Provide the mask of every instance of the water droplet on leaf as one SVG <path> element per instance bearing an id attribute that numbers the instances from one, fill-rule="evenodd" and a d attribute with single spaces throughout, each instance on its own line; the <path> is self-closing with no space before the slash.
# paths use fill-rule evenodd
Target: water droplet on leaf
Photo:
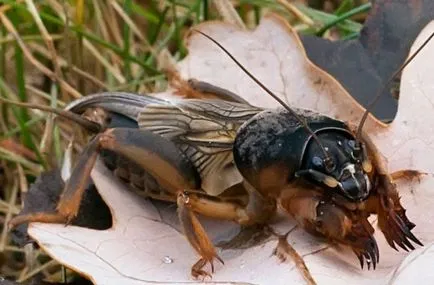
<path id="1" fill-rule="evenodd" d="M 163 263 L 168 264 L 170 264 L 174 262 L 174 261 L 171 257 L 167 256 L 164 256 L 163 259 Z"/>

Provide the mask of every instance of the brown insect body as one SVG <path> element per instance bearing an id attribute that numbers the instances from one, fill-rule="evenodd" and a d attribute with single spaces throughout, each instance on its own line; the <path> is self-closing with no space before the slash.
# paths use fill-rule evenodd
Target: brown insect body
<path id="1" fill-rule="evenodd" d="M 378 190 L 373 189 L 365 199 L 354 201 L 317 181 L 313 182 L 309 177 L 295 177 L 296 171 L 303 169 L 312 158 L 305 155 L 315 142 L 311 141 L 301 125 L 285 111 L 266 111 L 246 104 L 217 100 L 179 100 L 171 102 L 133 94 L 111 93 L 88 96 L 70 105 L 69 110 L 78 113 L 85 113 L 86 117 L 100 123 L 108 120 L 98 118 L 108 116 L 111 120 L 107 130 L 94 137 L 81 156 L 60 201 L 57 214 L 19 216 L 12 220 L 12 225 L 30 221 L 66 222 L 74 218 L 79 207 L 81 194 L 84 190 L 83 178 L 88 176 L 98 153 L 107 158 L 106 163 L 121 178 L 129 183 L 141 195 L 161 200 L 176 202 L 179 208 L 180 219 L 184 227 L 186 236 L 201 258 L 192 268 L 192 275 L 197 276 L 209 274 L 201 269 L 207 263 L 218 257 L 204 230 L 196 218 L 195 213 L 220 219 L 231 220 L 244 225 L 264 224 L 275 214 L 277 202 L 304 228 L 312 233 L 324 236 L 333 241 L 350 246 L 363 264 L 365 260 L 369 266 L 378 262 L 379 255 L 376 243 L 372 236 L 374 230 L 367 220 L 369 214 L 378 214 L 381 228 L 391 245 L 395 242 L 402 247 L 414 248 L 407 239 L 420 243 L 410 232 L 412 226 L 405 216 L 397 195 L 384 197 L 394 202 L 394 206 L 402 215 L 397 214 L 392 218 L 401 220 L 390 227 L 390 218 L 383 209 Z M 309 112 L 297 111 L 313 122 L 310 126 L 322 142 L 324 133 L 332 134 L 341 140 L 353 138 L 350 130 L 341 122 Z M 258 134 L 267 134 L 278 139 L 282 130 L 268 120 L 264 129 L 257 128 L 254 141 L 250 141 L 243 133 L 253 121 L 264 122 L 264 116 L 272 116 L 293 134 L 292 141 L 285 137 L 286 144 L 279 147 L 279 139 L 271 146 L 270 136 L 259 139 Z M 377 172 L 371 172 L 371 179 L 378 189 L 382 188 Z M 276 147 L 289 155 L 266 153 L 267 143 L 269 151 Z M 256 147 L 255 154 L 242 154 L 247 150 L 252 151 L 251 147 Z M 97 116 L 92 119 L 92 108 L 98 108 Z M 105 152 L 118 155 L 114 161 L 111 156 L 104 156 Z M 242 156 L 256 159 L 242 161 Z M 295 148 L 288 152 L 291 141 Z M 261 140 L 266 146 L 257 145 Z M 101 112 L 102 107 L 107 113 Z"/>
<path id="2" fill-rule="evenodd" d="M 411 232 L 414 226 L 406 216 L 393 180 L 403 175 L 388 174 L 375 146 L 361 128 L 357 131 L 340 121 L 308 111 L 291 109 L 255 79 L 254 79 L 287 110 L 267 111 L 250 105 L 233 94 L 213 100 L 182 99 L 169 101 L 126 93 L 110 93 L 87 96 L 70 104 L 66 110 L 81 114 L 106 129 L 91 140 L 82 153 L 61 197 L 56 213 L 38 213 L 15 217 L 11 222 L 12 226 L 25 222 L 68 222 L 76 216 L 87 179 L 98 155 L 108 151 L 119 156 L 116 160 L 105 159 L 113 171 L 145 196 L 177 203 L 179 217 L 188 241 L 201 257 L 191 270 L 194 277 L 210 275 L 202 269 L 209 262 L 212 268 L 214 259 L 221 260 L 195 214 L 238 222 L 242 225 L 264 224 L 275 214 L 278 202 L 304 228 L 314 234 L 321 235 L 332 241 L 350 246 L 359 259 L 362 267 L 364 263 L 375 268 L 379 258 L 379 251 L 373 235 L 374 229 L 366 219 L 372 214 L 377 215 L 379 227 L 392 247 L 397 245 L 406 250 L 415 248 L 411 242 L 422 245 Z M 223 92 L 220 87 L 214 96 L 218 97 Z"/>
<path id="3" fill-rule="evenodd" d="M 316 155 L 321 155 L 320 150 L 311 150 L 315 143 L 297 120 L 284 110 L 265 110 L 245 104 L 218 100 L 185 100 L 167 101 L 130 94 L 118 94 L 111 93 L 90 96 L 75 102 L 68 108 L 76 113 L 85 107 L 100 107 L 112 103 L 107 108 L 113 116 L 136 116 L 138 121 L 123 118 L 128 124 L 112 121 L 111 127 L 125 126 L 150 131 L 175 143 L 189 167 L 181 167 L 184 174 L 190 169 L 188 176 L 194 178 L 179 200 L 179 191 L 168 190 L 160 185 L 162 181 L 155 178 L 137 164 L 121 155 L 111 166 L 117 175 L 132 185 L 140 195 L 178 203 L 187 200 L 199 202 L 192 211 L 208 216 L 236 221 L 244 225 L 266 223 L 275 211 L 277 202 L 309 232 L 327 237 L 331 240 L 351 246 L 363 265 L 364 261 L 375 267 L 379 257 L 377 245 L 372 235 L 374 230 L 367 220 L 370 214 L 380 214 L 377 185 L 368 194 L 355 200 L 318 181 L 305 177 L 297 178 L 294 173 L 311 166 L 308 162 Z M 325 145 L 340 147 L 344 161 L 335 162 L 343 165 L 352 150 L 347 144 L 355 139 L 352 131 L 344 123 L 310 111 L 296 110 L 298 114 L 306 119 L 309 126 Z M 127 101 L 135 101 L 136 106 L 129 108 L 117 108 Z M 368 173 L 370 181 L 376 181 L 378 176 L 375 169 Z M 397 233 L 384 233 L 392 245 Z M 403 234 L 404 241 L 398 240 L 398 245 L 409 244 L 409 248 L 414 248 Z M 419 244 L 416 239 L 407 228 L 410 239 Z M 161 147 L 164 141 L 158 141 Z M 244 162 L 240 157 L 248 158 Z M 331 153 L 338 151 L 332 148 Z M 157 153 L 161 157 L 165 153 Z"/>

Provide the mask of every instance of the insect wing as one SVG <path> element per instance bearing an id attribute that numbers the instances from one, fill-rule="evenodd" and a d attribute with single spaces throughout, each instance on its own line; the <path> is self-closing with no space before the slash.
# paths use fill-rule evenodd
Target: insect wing
<path id="1" fill-rule="evenodd" d="M 138 120 L 139 127 L 152 131 L 177 143 L 179 147 L 189 158 L 198 170 L 202 180 L 202 187 L 209 195 L 218 195 L 230 187 L 241 182 L 242 178 L 233 161 L 232 147 L 238 128 L 248 119 L 262 111 L 262 109 L 245 104 L 220 100 L 207 100 L 186 99 L 173 101 L 169 104 L 149 104 L 139 113 Z"/>

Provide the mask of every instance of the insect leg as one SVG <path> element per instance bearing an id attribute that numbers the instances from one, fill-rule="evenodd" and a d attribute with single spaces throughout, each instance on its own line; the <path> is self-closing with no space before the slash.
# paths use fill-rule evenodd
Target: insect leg
<path id="1" fill-rule="evenodd" d="M 228 90 L 211 84 L 206 82 L 195 80 L 197 79 L 189 79 L 188 82 L 191 88 L 202 93 L 208 93 L 218 97 L 220 99 L 228 101 L 248 104 L 251 105 L 249 103 L 238 95 Z"/>
<path id="2" fill-rule="evenodd" d="M 191 267 L 191 275 L 195 278 L 202 276 L 211 276 L 209 273 L 202 269 L 208 262 L 211 266 L 211 272 L 214 273 L 214 258 L 224 264 L 223 260 L 217 255 L 216 250 L 206 232 L 200 223 L 194 212 L 191 208 L 190 197 L 184 193 L 180 193 L 177 200 L 178 208 L 178 215 L 185 235 L 191 245 L 196 251 L 200 255 L 200 259 Z"/>
<path id="3" fill-rule="evenodd" d="M 315 285 L 317 284 L 313 278 L 307 266 L 303 259 L 288 241 L 288 235 L 298 227 L 296 226 L 290 230 L 284 235 L 278 234 L 272 229 L 270 229 L 274 235 L 278 237 L 278 244 L 274 250 L 273 253 L 281 262 L 285 262 L 289 256 L 295 263 L 300 272 L 306 280 L 307 284 L 311 285 Z"/>
<path id="4" fill-rule="evenodd" d="M 69 180 L 66 184 L 58 204 L 55 212 L 40 212 L 17 216 L 12 219 L 11 220 L 8 225 L 11 228 L 23 223 L 33 222 L 56 223 L 68 223 L 77 215 L 83 193 L 88 183 L 91 171 L 96 160 L 99 147 L 97 137 L 88 144 L 83 151 L 73 171 Z"/>
<path id="5" fill-rule="evenodd" d="M 109 129 L 103 133 L 96 135 L 86 147 L 80 156 L 69 180 L 66 184 L 55 213 L 51 212 L 47 213 L 35 213 L 25 216 L 18 216 L 11 220 L 9 225 L 11 227 L 27 222 L 64 222 L 68 223 L 77 215 L 83 194 L 90 178 L 90 174 L 100 150 L 104 149 L 111 150 L 121 155 L 134 162 L 154 177 L 161 186 L 175 193 L 181 189 L 196 189 L 199 185 L 197 177 L 197 172 L 192 164 L 183 156 L 172 142 L 148 131 L 128 128 L 119 128 L 115 129 Z"/>
<path id="6" fill-rule="evenodd" d="M 293 191 L 292 195 L 286 197 L 282 197 L 280 201 L 282 208 L 292 215 L 300 226 L 312 234 L 322 236 L 326 238 L 330 241 L 345 245 L 350 246 L 358 258 L 362 267 L 366 261 L 369 269 L 372 263 L 374 270 L 379 260 L 379 252 L 376 241 L 372 235 L 374 230 L 365 216 L 343 209 L 324 199 L 320 192 L 301 188 Z"/>
<path id="7" fill-rule="evenodd" d="M 378 224 L 388 243 L 392 248 L 396 249 L 395 243 L 405 250 L 414 249 L 414 247 L 410 241 L 422 246 L 423 245 L 414 235 L 411 231 L 414 228 L 415 224 L 410 221 L 406 215 L 406 211 L 401 204 L 399 194 L 393 179 L 392 175 L 388 173 L 386 165 L 378 150 L 373 142 L 366 133 L 362 132 L 362 138 L 369 152 L 373 157 L 373 163 L 378 174 L 378 185 L 376 188 L 377 194 L 372 196 L 368 204 L 371 209 L 371 212 L 378 215 Z M 400 178 L 407 177 L 410 175 L 404 171 L 394 175 Z"/>
<path id="8" fill-rule="evenodd" d="M 276 210 L 276 204 L 274 200 L 260 200 L 256 197 L 252 195 L 249 196 L 249 202 L 247 206 L 243 206 L 233 202 L 220 201 L 213 197 L 205 194 L 200 195 L 186 191 L 182 194 L 188 202 L 189 208 L 195 212 L 205 216 L 224 220 L 233 221 L 241 225 L 252 225 L 266 222 Z M 252 200 L 256 200 L 253 203 Z"/>
<path id="9" fill-rule="evenodd" d="M 416 170 L 408 169 L 404 169 L 406 170 L 401 170 L 394 172 L 390 174 L 392 179 L 395 181 L 398 180 L 412 181 L 412 180 L 416 179 L 420 182 L 422 176 L 428 175 L 427 174 L 427 173 Z"/>
<path id="10" fill-rule="evenodd" d="M 201 257 L 197 263 L 193 265 L 191 275 L 196 278 L 200 276 L 210 275 L 202 269 L 208 262 L 213 272 L 213 261 L 216 259 L 223 263 L 223 262 L 217 254 L 213 245 L 205 231 L 198 220 L 195 214 L 200 214 L 209 217 L 225 220 L 233 221 L 242 225 L 249 225 L 262 223 L 276 212 L 276 204 L 274 200 L 270 200 L 267 204 L 265 201 L 258 201 L 250 202 L 257 199 L 253 196 L 249 196 L 249 203 L 245 206 L 232 202 L 221 201 L 215 197 L 209 196 L 206 194 L 202 194 L 185 191 L 178 194 L 178 214 L 186 236 L 192 246 L 198 253 Z M 249 205 L 252 203 L 256 205 Z"/>

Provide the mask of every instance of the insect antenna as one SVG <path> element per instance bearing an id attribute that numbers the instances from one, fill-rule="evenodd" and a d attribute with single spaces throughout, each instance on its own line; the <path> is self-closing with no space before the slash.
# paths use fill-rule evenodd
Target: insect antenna
<path id="1" fill-rule="evenodd" d="M 0 102 L 5 104 L 9 104 L 17 106 L 22 107 L 41 110 L 47 112 L 53 113 L 61 117 L 63 117 L 76 123 L 90 131 L 96 133 L 100 132 L 101 126 L 96 123 L 86 119 L 79 115 L 72 112 L 58 109 L 42 105 L 36 104 L 32 104 L 14 101 L 10 100 L 0 97 Z"/>
<path id="2" fill-rule="evenodd" d="M 215 39 L 203 32 L 195 29 L 192 30 L 196 32 L 211 40 L 214 43 L 230 57 L 248 76 L 274 99 L 298 120 L 302 125 L 310 134 L 314 139 L 321 149 L 324 154 L 325 158 L 324 162 L 326 166 L 332 166 L 331 163 L 333 163 L 329 155 L 324 147 L 321 143 L 317 136 L 301 117 L 293 110 L 282 100 L 269 89 L 262 83 L 242 65 L 232 54 L 217 41 Z"/>
<path id="3" fill-rule="evenodd" d="M 407 65 L 413 61 L 413 60 L 418 54 L 431 40 L 434 36 L 434 31 L 416 51 L 416 52 L 407 59 L 392 75 L 386 82 L 379 90 L 374 99 L 368 106 L 366 109 L 360 122 L 356 133 L 356 139 L 359 143 L 360 141 L 361 136 L 362 132 L 362 129 L 367 118 L 372 109 L 376 104 L 381 96 L 383 92 L 388 86 L 402 71 Z"/>

